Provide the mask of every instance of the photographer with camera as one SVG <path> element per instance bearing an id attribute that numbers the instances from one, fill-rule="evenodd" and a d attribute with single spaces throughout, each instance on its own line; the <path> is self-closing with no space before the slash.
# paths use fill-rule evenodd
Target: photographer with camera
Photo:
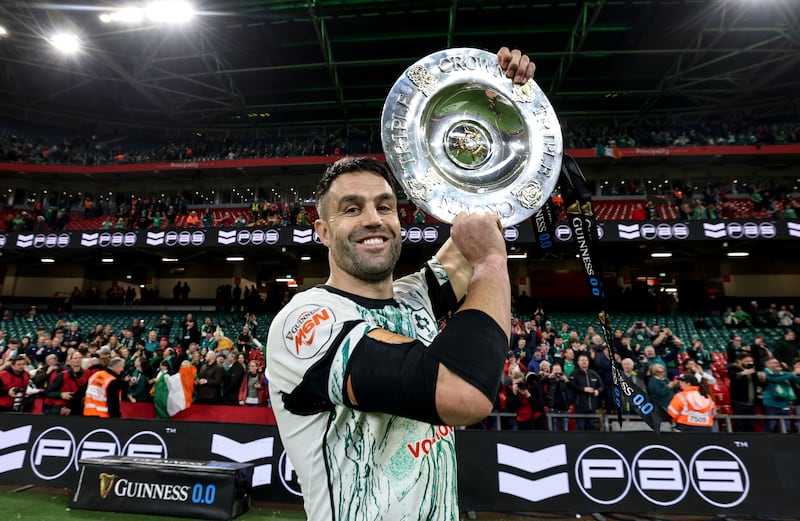
<path id="1" fill-rule="evenodd" d="M 18 355 L 8 360 L 0 373 L 0 411 L 12 412 L 21 412 L 25 407 L 25 396 L 28 386 L 30 375 L 25 369 L 26 359 L 25 355 Z"/>
<path id="2" fill-rule="evenodd" d="M 728 373 L 730 377 L 730 396 L 733 415 L 756 415 L 756 404 L 759 388 L 761 384 L 752 355 L 743 351 L 737 357 L 736 362 L 728 365 Z M 733 431 L 738 432 L 754 432 L 754 419 L 735 419 L 733 423 Z"/>
<path id="3" fill-rule="evenodd" d="M 539 374 L 531 372 L 524 374 L 518 370 L 511 373 L 512 383 L 511 394 L 507 396 L 506 408 L 507 412 L 516 412 L 515 430 L 547 430 L 547 421 L 545 412 L 544 395 Z"/>
<path id="4" fill-rule="evenodd" d="M 545 402 L 551 413 L 556 413 L 563 414 L 568 412 L 572 404 L 572 396 L 568 386 L 568 380 L 563 371 L 562 365 L 558 362 L 554 362 L 549 372 L 546 376 L 542 375 L 545 391 Z M 568 417 L 561 417 L 552 419 L 551 431 L 568 431 Z"/>
<path id="5" fill-rule="evenodd" d="M 681 346 L 683 346 L 683 341 L 672 332 L 670 328 L 666 327 L 653 332 L 657 335 L 652 339 L 652 345 L 655 349 L 657 354 L 666 364 L 668 377 L 671 379 L 679 375 L 678 365 L 677 361 Z"/>
<path id="6" fill-rule="evenodd" d="M 631 338 L 630 343 L 633 347 L 635 353 L 638 355 L 645 346 L 651 344 L 651 339 L 654 335 L 653 331 L 642 321 L 637 321 L 627 330 L 626 335 Z"/>

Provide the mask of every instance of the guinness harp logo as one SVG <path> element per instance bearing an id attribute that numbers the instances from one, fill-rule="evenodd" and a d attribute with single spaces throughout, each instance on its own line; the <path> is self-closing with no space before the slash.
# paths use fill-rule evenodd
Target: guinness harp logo
<path id="1" fill-rule="evenodd" d="M 106 499 L 112 488 L 117 477 L 116 474 L 99 473 L 100 485 L 100 495 L 102 499 Z"/>

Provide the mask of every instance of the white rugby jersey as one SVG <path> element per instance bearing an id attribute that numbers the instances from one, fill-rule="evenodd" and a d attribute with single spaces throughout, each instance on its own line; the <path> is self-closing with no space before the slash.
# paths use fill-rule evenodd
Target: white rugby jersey
<path id="1" fill-rule="evenodd" d="M 363 336 L 372 329 L 379 328 L 419 340 L 428 346 L 438 332 L 436 318 L 455 306 L 455 299 L 444 269 L 434 257 L 427 265 L 429 276 L 426 282 L 425 269 L 394 282 L 395 298 L 384 300 L 366 299 L 322 285 L 297 294 L 274 319 L 268 335 L 267 354 L 271 398 L 282 442 L 296 471 L 304 494 L 305 508 L 309 520 L 365 521 L 418 520 L 456 520 L 458 516 L 454 435 L 452 426 L 436 426 L 394 415 L 362 412 L 343 406 L 344 376 L 349 357 Z M 327 409 L 308 415 L 294 414 L 286 409 L 282 396 L 295 390 L 304 378 L 316 381 L 303 383 L 327 390 Z M 330 371 L 308 373 L 318 363 Z M 346 334 L 344 324 L 358 321 Z"/>

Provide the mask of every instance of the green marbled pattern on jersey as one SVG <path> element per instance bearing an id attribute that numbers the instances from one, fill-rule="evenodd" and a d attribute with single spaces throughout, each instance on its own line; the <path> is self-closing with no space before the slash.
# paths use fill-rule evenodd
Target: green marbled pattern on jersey
<path id="1" fill-rule="evenodd" d="M 325 451 L 329 467 L 336 470 L 340 478 L 334 484 L 334 503 L 336 519 L 349 521 L 386 520 L 456 520 L 458 516 L 456 481 L 456 459 L 453 432 L 448 428 L 429 425 L 418 421 L 386 414 L 360 412 L 344 407 L 342 399 L 344 372 L 349 356 L 359 339 L 371 328 L 379 327 L 429 344 L 436 335 L 436 324 L 424 291 L 418 290 L 421 280 L 406 280 L 407 289 L 417 286 L 413 291 L 397 292 L 397 305 L 390 305 L 377 309 L 351 304 L 367 324 L 355 328 L 342 342 L 333 363 L 329 383 L 330 395 L 336 405 L 328 431 Z"/>

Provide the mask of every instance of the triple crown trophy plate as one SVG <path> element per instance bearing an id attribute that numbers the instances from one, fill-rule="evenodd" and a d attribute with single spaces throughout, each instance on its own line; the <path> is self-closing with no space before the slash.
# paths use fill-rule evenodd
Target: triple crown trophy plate
<path id="1" fill-rule="evenodd" d="M 496 54 L 474 48 L 454 48 L 433 53 L 412 64 L 392 87 L 383 107 L 381 137 L 386 159 L 407 196 L 428 214 L 445 223 L 450 223 L 458 213 L 482 211 L 497 215 L 504 227 L 519 223 L 534 214 L 548 199 L 558 181 L 563 151 L 561 129 L 554 109 L 533 78 L 524 85 L 514 85 L 499 67 Z"/>

